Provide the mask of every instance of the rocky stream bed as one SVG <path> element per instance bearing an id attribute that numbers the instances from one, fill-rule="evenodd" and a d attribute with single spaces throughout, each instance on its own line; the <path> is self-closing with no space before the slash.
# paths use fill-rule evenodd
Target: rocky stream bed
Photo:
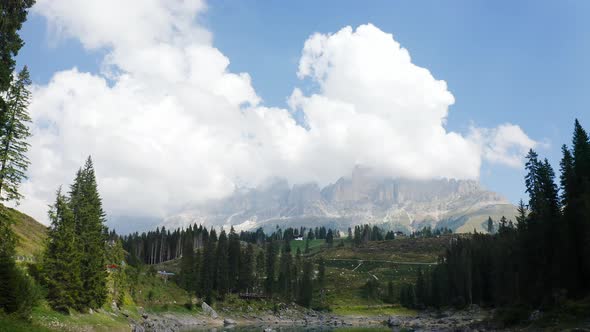
<path id="1" fill-rule="evenodd" d="M 202 305 L 203 312 L 195 315 L 167 313 L 159 314 L 143 314 L 140 322 L 130 320 L 131 330 L 135 332 L 165 332 L 188 331 L 204 331 L 213 330 L 218 331 L 231 330 L 264 331 L 268 332 L 281 330 L 298 331 L 326 331 L 344 327 L 389 328 L 393 331 L 489 331 L 494 329 L 486 328 L 482 321 L 489 317 L 490 312 L 474 306 L 466 310 L 454 311 L 426 311 L 407 316 L 403 315 L 395 316 L 382 315 L 378 316 L 342 316 L 308 310 L 294 309 L 286 306 L 275 313 L 270 311 L 262 313 L 234 315 L 230 312 L 223 312 L 219 314 L 205 303 Z"/>

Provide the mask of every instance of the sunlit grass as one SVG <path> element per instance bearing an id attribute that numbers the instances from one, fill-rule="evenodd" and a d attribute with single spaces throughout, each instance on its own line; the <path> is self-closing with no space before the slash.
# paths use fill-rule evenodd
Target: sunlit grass
<path id="1" fill-rule="evenodd" d="M 31 322 L 25 322 L 17 320 L 12 319 L 2 315 L 0 315 L 0 332 L 47 332 L 52 331 L 44 327 L 34 324 L 29 323 Z"/>
<path id="2" fill-rule="evenodd" d="M 309 249 L 310 253 L 314 253 L 319 251 L 326 245 L 325 240 L 321 239 L 315 239 L 309 241 Z M 290 243 L 292 253 L 295 255 L 297 251 L 298 248 L 302 252 L 300 253 L 305 254 L 306 242 L 306 240 L 299 241 L 297 240 L 291 240 Z"/>
<path id="3" fill-rule="evenodd" d="M 332 311 L 334 314 L 346 316 L 346 315 L 371 316 L 393 315 L 402 316 L 406 316 L 415 315 L 416 311 L 399 306 L 395 305 L 346 305 L 344 306 L 336 306 L 332 307 Z"/>
<path id="4" fill-rule="evenodd" d="M 92 314 L 85 314 L 74 312 L 68 315 L 51 310 L 45 302 L 33 309 L 33 324 L 60 331 L 75 331 L 90 326 L 96 331 L 123 331 L 130 329 L 126 318 L 120 315 L 115 315 L 105 311 L 96 312 Z"/>

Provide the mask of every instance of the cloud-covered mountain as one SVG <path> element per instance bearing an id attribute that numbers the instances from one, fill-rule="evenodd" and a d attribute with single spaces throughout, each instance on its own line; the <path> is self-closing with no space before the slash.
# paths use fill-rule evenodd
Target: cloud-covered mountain
<path id="1" fill-rule="evenodd" d="M 243 230 L 252 229 L 259 227 L 269 230 L 277 227 L 300 226 L 313 227 L 322 225 L 344 230 L 351 226 L 363 223 L 379 224 L 385 227 L 406 232 L 426 226 L 437 227 L 448 227 L 458 232 L 466 232 L 483 229 L 489 215 L 497 221 L 503 215 L 512 220 L 516 212 L 515 207 L 499 194 L 485 190 L 476 181 L 447 179 L 425 180 L 415 180 L 377 176 L 367 169 L 356 167 L 350 177 L 343 177 L 334 183 L 322 188 L 315 183 L 302 184 L 290 186 L 286 180 L 276 179 L 254 189 L 238 189 L 227 198 L 207 202 L 169 218 L 162 224 L 168 228 L 182 227 L 192 223 L 202 223 L 209 226 L 233 226 Z"/>
<path id="2" fill-rule="evenodd" d="M 201 208 L 193 215 L 221 222 L 236 212 L 236 220 L 280 218 L 292 215 L 358 219 L 367 214 L 378 218 L 388 210 L 378 204 L 370 209 L 360 200 L 354 211 L 342 210 L 345 203 L 330 195 L 327 188 L 300 187 L 284 189 L 260 186 L 267 178 L 283 177 L 291 183 L 317 182 L 324 187 L 360 163 L 390 176 L 426 179 L 437 178 L 478 179 L 483 162 L 520 168 L 525 152 L 537 144 L 517 124 L 453 124 L 464 131 L 453 131 L 447 127 L 447 120 L 455 99 L 445 81 L 413 62 L 409 52 L 391 34 L 371 24 L 344 27 L 333 33 L 313 33 L 305 40 L 290 41 L 303 45 L 296 74 L 301 80 L 286 97 L 289 107 L 265 103 L 256 88 L 254 74 L 231 71 L 231 60 L 216 47 L 213 32 L 198 19 L 206 14 L 207 4 L 200 0 L 172 1 L 38 0 L 32 11 L 45 19 L 57 42 L 67 38 L 79 42 L 100 65 L 100 70 L 89 72 L 76 68 L 74 63 L 54 73 L 49 81 L 34 86 L 29 110 L 32 118 L 29 179 L 22 187 L 24 198 L 20 208 L 47 225 L 47 205 L 54 201 L 55 191 L 60 185 L 67 186 L 86 157 L 92 155 L 105 208 L 113 224 L 119 229 L 137 221 L 138 228 L 176 213 L 192 202 L 205 202 L 230 195 L 236 186 L 260 188 L 254 191 L 239 192 L 211 208 Z"/>

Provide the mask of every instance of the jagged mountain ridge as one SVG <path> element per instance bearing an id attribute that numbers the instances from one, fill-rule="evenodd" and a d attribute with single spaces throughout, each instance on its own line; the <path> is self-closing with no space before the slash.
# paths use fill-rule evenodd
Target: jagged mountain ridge
<path id="1" fill-rule="evenodd" d="M 270 230 L 276 227 L 308 227 L 325 226 L 345 230 L 349 227 L 364 223 L 379 224 L 383 227 L 408 232 L 425 226 L 438 227 L 448 227 L 458 232 L 482 231 L 488 215 L 497 221 L 503 215 L 512 220 L 516 212 L 515 207 L 499 194 L 483 189 L 476 181 L 447 179 L 423 180 L 397 179 L 373 175 L 369 170 L 356 168 L 350 177 L 343 177 L 334 183 L 322 188 L 316 183 L 298 184 L 291 187 L 286 180 L 277 179 L 257 188 L 237 190 L 227 198 L 206 202 L 182 213 L 166 219 L 162 225 L 168 228 L 183 227 L 193 223 L 201 223 L 208 226 L 233 226 L 242 230 L 253 229 L 259 227 Z"/>

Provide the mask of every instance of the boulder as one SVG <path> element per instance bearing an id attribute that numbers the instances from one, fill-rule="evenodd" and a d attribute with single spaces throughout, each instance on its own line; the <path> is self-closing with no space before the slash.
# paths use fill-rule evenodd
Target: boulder
<path id="1" fill-rule="evenodd" d="M 387 320 L 387 324 L 389 327 L 393 327 L 400 326 L 402 322 L 401 321 L 399 318 L 392 316 Z"/>
<path id="2" fill-rule="evenodd" d="M 224 321 L 224 325 L 226 326 L 231 325 L 235 325 L 238 323 L 234 320 L 229 318 L 225 318 Z"/>
<path id="3" fill-rule="evenodd" d="M 219 316 L 216 311 L 205 302 L 203 302 L 202 305 L 202 309 L 204 313 L 205 313 L 216 320 Z"/>

